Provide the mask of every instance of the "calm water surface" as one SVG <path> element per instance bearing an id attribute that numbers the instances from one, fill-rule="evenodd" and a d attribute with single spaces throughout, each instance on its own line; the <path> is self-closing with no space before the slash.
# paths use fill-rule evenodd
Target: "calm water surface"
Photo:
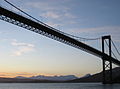
<path id="1" fill-rule="evenodd" d="M 106 85 L 104 85 L 100 83 L 0 83 L 0 89 L 120 89 L 120 84 Z"/>

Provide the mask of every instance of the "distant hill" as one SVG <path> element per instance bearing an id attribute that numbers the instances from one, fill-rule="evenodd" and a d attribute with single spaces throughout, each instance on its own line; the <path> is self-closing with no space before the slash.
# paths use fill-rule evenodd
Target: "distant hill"
<path id="1" fill-rule="evenodd" d="M 59 76 L 47 76 L 39 75 L 39 76 L 25 77 L 20 76 L 13 78 L 2 78 L 1 76 L 0 81 L 0 83 L 58 83 L 70 80 L 76 79 L 79 78 L 73 75 Z"/>
<path id="2" fill-rule="evenodd" d="M 13 78 L 0 78 L 0 83 L 77 83 L 82 82 L 80 83 L 85 82 L 83 83 L 87 82 L 91 82 L 89 83 L 94 82 L 102 82 L 102 72 L 98 73 L 97 73 L 93 75 L 89 74 L 87 74 L 84 76 L 80 78 L 77 77 L 73 75 L 59 76 L 43 76 L 43 75 L 28 77 L 24 77 L 20 76 Z M 113 79 L 113 82 L 120 83 L 120 67 L 117 67 L 113 69 L 113 77 L 114 75 Z M 106 73 L 109 72 L 107 69 Z"/>
<path id="3" fill-rule="evenodd" d="M 65 81 L 70 80 L 77 79 L 79 78 L 74 75 L 70 75 L 62 76 L 50 76 L 38 75 L 39 76 L 26 77 L 18 76 L 14 78 L 21 79 L 28 79 L 41 80 L 46 80 L 59 81 Z"/>
<path id="4" fill-rule="evenodd" d="M 97 73 L 93 75 L 86 77 L 81 78 L 68 81 L 65 82 L 77 82 L 75 83 L 82 82 L 102 82 L 102 76 L 103 72 L 99 72 L 101 73 Z M 120 67 L 117 67 L 112 70 L 113 72 L 113 82 L 120 83 Z M 108 71 L 107 69 L 106 73 L 110 72 Z"/>
<path id="5" fill-rule="evenodd" d="M 84 78 L 92 76 L 91 74 L 87 74 L 81 77 L 79 78 Z"/>
<path id="6" fill-rule="evenodd" d="M 0 78 L 0 83 L 49 83 L 58 82 L 56 81 L 45 80 L 41 80 L 29 79 L 24 79 L 10 78 Z"/>
<path id="7" fill-rule="evenodd" d="M 0 83 L 64 83 L 64 82 L 76 79 L 77 79 L 79 78 L 74 75 L 59 76 L 49 76 L 40 75 L 36 76 L 28 77 L 18 76 L 14 78 L 3 78 L 1 77 L 0 79 Z M 84 78 L 92 75 L 88 74 L 86 74 L 86 75 L 81 78 L 85 77 Z"/>

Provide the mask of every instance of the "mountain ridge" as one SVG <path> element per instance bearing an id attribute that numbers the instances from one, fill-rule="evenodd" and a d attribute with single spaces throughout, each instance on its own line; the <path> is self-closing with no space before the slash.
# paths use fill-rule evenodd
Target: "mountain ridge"
<path id="1" fill-rule="evenodd" d="M 19 79 L 31 79 L 42 80 L 46 80 L 59 81 L 64 81 L 71 80 L 79 78 L 74 75 L 70 75 L 60 76 L 48 76 L 42 75 L 38 75 L 36 76 L 28 77 L 18 76 L 14 78 Z"/>
<path id="2" fill-rule="evenodd" d="M 80 78 L 74 79 L 71 80 L 69 77 L 70 80 L 66 79 L 68 80 L 64 79 L 66 80 L 49 80 L 44 78 L 46 76 L 41 75 L 35 76 L 30 77 L 35 79 L 30 79 L 29 77 L 25 77 L 19 76 L 15 78 L 0 78 L 0 83 L 91 83 L 98 82 L 102 82 L 102 73 L 104 72 L 99 72 L 101 73 L 92 74 L 94 75 L 87 74 L 84 76 Z M 117 67 L 112 70 L 113 72 L 113 76 L 114 74 L 113 79 L 113 83 L 120 83 L 120 67 Z M 66 77 L 70 76 L 76 78 L 76 76 L 72 75 L 67 75 L 65 76 L 51 76 L 53 77 L 57 77 L 58 78 L 63 77 L 61 78 L 68 76 Z M 106 73 L 110 72 L 108 70 L 107 69 Z M 44 79 L 40 79 L 42 76 L 43 78 Z M 37 79 L 38 77 L 39 79 Z"/>
<path id="3" fill-rule="evenodd" d="M 101 73 L 97 73 L 88 77 L 83 78 L 85 77 L 76 79 L 73 80 L 67 81 L 66 82 L 76 83 L 83 82 L 102 82 L 103 76 L 102 77 L 103 73 L 104 72 L 99 72 Z M 113 68 L 112 72 L 113 74 L 113 83 L 120 83 L 120 67 L 115 67 L 117 68 Z M 107 73 L 110 71 L 108 70 L 104 71 Z M 107 80 L 109 79 L 107 78 L 106 78 Z"/>

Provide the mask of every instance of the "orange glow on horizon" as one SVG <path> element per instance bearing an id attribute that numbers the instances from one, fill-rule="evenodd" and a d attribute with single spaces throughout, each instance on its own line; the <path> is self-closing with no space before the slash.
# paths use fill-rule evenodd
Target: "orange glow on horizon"
<path id="1" fill-rule="evenodd" d="M 55 76 L 57 75 L 49 74 L 45 74 L 37 73 L 33 73 L 21 72 L 8 73 L 6 72 L 0 72 L 0 77 L 5 78 L 14 78 L 18 76 L 27 77 L 38 76 L 38 75 L 51 76 Z M 59 76 L 58 74 L 57 76 Z"/>
<path id="2" fill-rule="evenodd" d="M 39 73 L 35 73 L 21 72 L 13 72 L 15 73 L 9 72 L 10 73 L 6 72 L 0 72 L 0 78 L 14 78 L 18 76 L 26 77 L 39 76 L 37 75 L 50 76 L 66 76 L 63 74 L 64 75 L 60 74 L 62 75 L 56 74 L 45 74 Z M 78 75 L 74 75 L 77 76 L 78 78 Z M 66 73 L 66 75 L 67 75 L 67 74 Z M 68 73 L 68 75 L 69 75 L 69 74 Z M 83 75 L 82 74 L 82 76 L 83 76 Z M 79 75 L 79 77 L 80 77 L 80 76 Z"/>
<path id="3" fill-rule="evenodd" d="M 1 72 L 0 75 L 0 77 L 9 78 L 13 78 L 19 76 L 25 77 L 29 77 L 39 75 L 37 73 L 33 73 L 21 72 L 9 73 L 5 72 Z M 41 75 L 41 74 L 40 73 L 40 75 Z"/>

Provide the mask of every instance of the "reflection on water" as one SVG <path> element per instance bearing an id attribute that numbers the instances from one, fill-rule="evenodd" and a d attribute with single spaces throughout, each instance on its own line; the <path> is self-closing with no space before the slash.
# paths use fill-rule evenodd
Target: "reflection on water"
<path id="1" fill-rule="evenodd" d="M 104 85 L 100 83 L 0 83 L 0 89 L 120 89 L 120 84 L 116 84 L 110 85 L 111 84 L 105 85 Z"/>

